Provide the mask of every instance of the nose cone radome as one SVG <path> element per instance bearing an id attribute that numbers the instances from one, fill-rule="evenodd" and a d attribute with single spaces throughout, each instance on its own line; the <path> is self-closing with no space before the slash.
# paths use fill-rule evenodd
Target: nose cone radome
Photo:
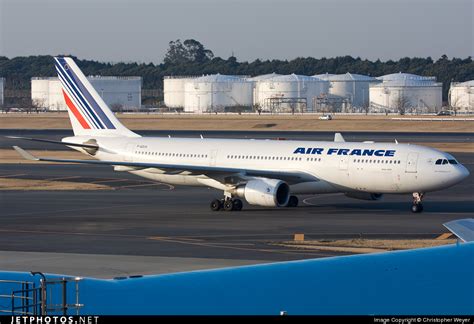
<path id="1" fill-rule="evenodd" d="M 467 178 L 470 174 L 469 170 L 465 167 L 463 165 L 459 165 L 458 172 L 458 181 L 461 181 Z"/>

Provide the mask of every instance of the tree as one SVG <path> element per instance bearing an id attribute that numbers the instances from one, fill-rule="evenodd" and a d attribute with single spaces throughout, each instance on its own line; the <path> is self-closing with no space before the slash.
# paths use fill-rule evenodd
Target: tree
<path id="1" fill-rule="evenodd" d="M 169 48 L 165 56 L 164 61 L 165 64 L 176 65 L 194 63 L 198 63 L 200 64 L 208 62 L 215 56 L 212 51 L 205 48 L 200 42 L 193 39 L 184 40 L 184 44 L 179 40 L 169 42 Z"/>
<path id="2" fill-rule="evenodd" d="M 370 111 L 370 107 L 369 103 L 364 103 L 362 107 L 363 112 L 364 112 L 367 116 Z"/>
<path id="3" fill-rule="evenodd" d="M 188 58 L 191 62 L 198 63 L 204 63 L 210 61 L 214 56 L 213 52 L 212 51 L 205 48 L 200 42 L 193 39 L 189 39 L 191 40 L 185 40 L 184 42 L 184 46 L 187 52 Z"/>
<path id="4" fill-rule="evenodd" d="M 455 101 L 450 100 L 453 97 L 449 98 L 448 97 L 449 101 L 449 108 L 454 111 L 455 115 L 457 115 L 459 109 L 460 109 L 459 105 L 460 106 L 461 97 L 458 95 L 457 95 L 454 100 Z M 451 95 L 450 93 L 449 95 Z"/>
<path id="5" fill-rule="evenodd" d="M 123 111 L 123 104 L 119 103 L 114 103 L 110 105 L 111 110 L 116 113 L 122 113 Z"/>
<path id="6" fill-rule="evenodd" d="M 401 115 L 405 115 L 410 104 L 410 102 L 409 98 L 404 95 L 403 93 L 399 93 L 396 99 L 395 103 L 395 107 L 394 107 L 399 114 Z"/>

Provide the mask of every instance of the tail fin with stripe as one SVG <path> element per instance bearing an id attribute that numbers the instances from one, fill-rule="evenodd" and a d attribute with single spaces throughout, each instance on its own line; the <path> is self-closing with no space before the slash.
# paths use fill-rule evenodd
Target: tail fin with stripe
<path id="1" fill-rule="evenodd" d="M 72 58 L 66 57 L 55 57 L 55 65 L 62 88 L 63 95 L 68 108 L 69 115 L 75 136 L 87 135 L 94 136 L 114 136 L 137 137 L 139 136 L 125 127 L 116 117 L 84 75 Z"/>

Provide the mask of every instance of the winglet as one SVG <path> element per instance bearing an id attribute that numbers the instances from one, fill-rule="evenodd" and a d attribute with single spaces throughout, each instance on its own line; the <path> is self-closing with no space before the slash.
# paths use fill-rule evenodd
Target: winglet
<path id="1" fill-rule="evenodd" d="M 445 227 L 461 240 L 464 242 L 470 242 L 474 241 L 474 220 L 473 218 L 469 218 L 467 219 L 463 219 L 451 221 L 443 224 Z"/>
<path id="2" fill-rule="evenodd" d="M 17 146 L 13 146 L 13 147 L 24 159 L 36 161 L 40 161 L 40 159 L 34 156 L 28 152 L 21 148 Z"/>
<path id="3" fill-rule="evenodd" d="M 335 133 L 334 140 L 334 142 L 345 142 L 345 140 L 341 133 Z"/>

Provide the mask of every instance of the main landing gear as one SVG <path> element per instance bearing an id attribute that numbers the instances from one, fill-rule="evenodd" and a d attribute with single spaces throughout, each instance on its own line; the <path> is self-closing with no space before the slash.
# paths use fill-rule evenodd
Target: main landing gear
<path id="1" fill-rule="evenodd" d="M 421 213 L 423 210 L 422 200 L 424 195 L 425 194 L 421 193 L 416 192 L 414 193 L 413 194 L 413 203 L 411 209 L 412 212 L 415 213 Z"/>
<path id="2" fill-rule="evenodd" d="M 210 207 L 212 211 L 217 211 L 221 210 L 228 211 L 238 211 L 242 210 L 243 204 L 241 200 L 239 199 L 226 196 L 225 198 L 221 199 L 216 199 L 211 202 Z M 297 207 L 299 202 L 298 198 L 295 196 L 290 196 L 287 204 L 286 207 Z"/>
<path id="3" fill-rule="evenodd" d="M 216 199 L 211 202 L 210 207 L 212 211 L 217 211 L 221 210 L 230 211 L 238 211 L 242 210 L 243 204 L 241 200 L 239 199 L 234 199 L 226 197 L 225 199 Z"/>

